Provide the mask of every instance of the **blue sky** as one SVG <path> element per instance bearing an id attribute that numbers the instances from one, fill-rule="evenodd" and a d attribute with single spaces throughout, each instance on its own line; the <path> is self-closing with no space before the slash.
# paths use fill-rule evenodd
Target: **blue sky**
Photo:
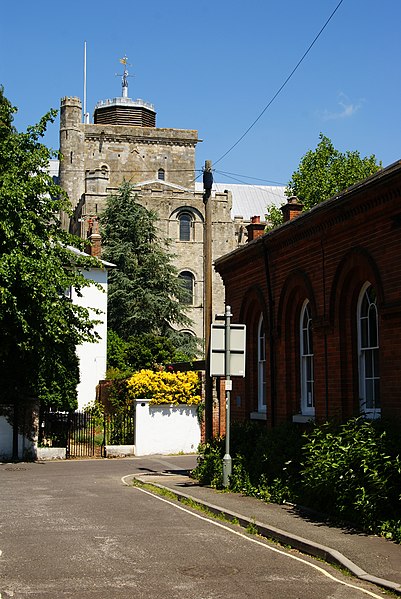
<path id="1" fill-rule="evenodd" d="M 21 130 L 37 121 L 50 107 L 58 108 L 62 96 L 83 96 L 83 45 L 87 41 L 87 106 L 91 115 L 96 101 L 121 95 L 121 83 L 115 72 L 123 72 L 118 60 L 126 53 L 130 63 L 129 96 L 153 102 L 157 112 L 157 127 L 197 129 L 202 140 L 197 149 L 197 168 L 201 169 L 206 159 L 216 162 L 241 136 L 262 111 L 286 79 L 338 4 L 340 0 L 282 0 L 276 3 L 269 0 L 217 0 L 213 3 L 193 0 L 154 0 L 150 2 L 97 0 L 60 2 L 19 0 L 2 4 L 0 31 L 0 83 L 4 84 L 6 96 L 20 109 L 14 123 Z M 328 136 L 339 150 L 358 150 L 363 156 L 374 153 L 385 166 L 401 158 L 401 39 L 400 34 L 401 4 L 400 0 L 343 0 L 342 4 L 314 46 L 281 93 L 240 143 L 216 166 L 215 179 L 219 181 L 286 184 L 307 150 L 316 147 L 320 131 Z M 58 122 L 50 127 L 45 139 L 48 146 L 58 149 Z"/>

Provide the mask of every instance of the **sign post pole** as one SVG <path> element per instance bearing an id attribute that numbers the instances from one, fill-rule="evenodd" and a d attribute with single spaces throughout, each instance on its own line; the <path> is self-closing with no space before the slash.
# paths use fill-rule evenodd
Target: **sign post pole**
<path id="1" fill-rule="evenodd" d="M 225 447 L 225 454 L 223 460 L 223 486 L 228 488 L 229 482 L 229 478 L 232 473 L 232 460 L 230 454 L 230 407 L 231 385 L 232 386 L 230 368 L 230 340 L 231 310 L 230 306 L 227 305 L 225 309 L 225 345 L 224 349 L 225 353 L 225 358 L 224 362 L 225 366 L 225 385 L 226 407 L 226 424 Z"/>

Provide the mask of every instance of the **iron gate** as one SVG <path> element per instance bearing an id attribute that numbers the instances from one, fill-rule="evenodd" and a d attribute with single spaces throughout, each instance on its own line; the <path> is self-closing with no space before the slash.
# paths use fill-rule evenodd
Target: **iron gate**
<path id="1" fill-rule="evenodd" d="M 97 415 L 86 412 L 55 412 L 42 410 L 40 416 L 39 445 L 51 447 L 66 447 L 66 458 L 100 457 L 105 455 L 105 445 L 134 444 L 134 408 L 117 414 L 105 414 L 103 419 Z"/>

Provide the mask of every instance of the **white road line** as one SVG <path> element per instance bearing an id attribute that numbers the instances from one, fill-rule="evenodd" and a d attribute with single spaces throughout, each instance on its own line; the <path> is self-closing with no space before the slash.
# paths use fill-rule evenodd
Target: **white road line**
<path id="1" fill-rule="evenodd" d="M 189 510 L 178 504 L 170 501 L 160 496 L 140 487 L 133 487 L 133 488 L 170 505 L 175 508 L 185 512 L 192 516 L 221 528 L 248 541 L 261 546 L 266 549 L 302 563 L 316 570 L 328 578 L 346 587 L 357 590 L 376 599 L 383 599 L 383 595 L 378 595 L 370 591 L 341 580 L 337 578 L 319 566 L 308 561 L 302 558 L 286 552 L 265 543 L 255 538 L 250 537 L 241 532 L 224 525 L 213 519 L 201 515 Z M 135 475 L 127 475 L 121 478 L 124 485 L 131 486 L 124 480 L 130 476 L 131 478 Z"/>

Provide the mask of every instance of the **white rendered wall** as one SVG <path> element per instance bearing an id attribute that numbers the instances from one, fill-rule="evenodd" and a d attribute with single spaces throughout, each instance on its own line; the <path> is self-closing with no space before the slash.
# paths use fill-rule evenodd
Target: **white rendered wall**
<path id="1" fill-rule="evenodd" d="M 161 405 L 149 406 L 149 400 L 136 400 L 135 441 L 135 456 L 141 456 L 155 454 L 193 453 L 197 451 L 201 438 L 196 406 L 181 405 L 175 406 Z"/>
<path id="2" fill-rule="evenodd" d="M 0 461 L 11 460 L 13 455 L 13 426 L 4 414 L 6 412 L 13 416 L 13 406 L 0 406 L 0 412 L 4 412 L 0 416 Z M 30 459 L 34 458 L 36 454 L 37 436 L 37 412 L 33 412 L 29 414 L 30 418 L 28 420 L 36 421 L 32 424 L 32 430 L 28 437 L 21 433 L 18 434 L 18 458 L 23 459 Z"/>
<path id="3" fill-rule="evenodd" d="M 91 285 L 82 290 L 82 297 L 78 297 L 73 290 L 72 300 L 75 304 L 83 306 L 88 308 L 101 310 L 101 315 L 96 315 L 91 309 L 91 318 L 102 321 L 94 329 L 101 338 L 95 343 L 85 342 L 77 347 L 77 353 L 80 365 L 80 382 L 77 388 L 78 402 L 78 409 L 81 410 L 90 402 L 96 399 L 96 387 L 99 381 L 105 378 L 106 368 L 107 342 L 107 268 L 103 269 L 91 269 L 88 271 L 83 271 L 85 278 L 90 279 L 100 284 L 103 290 L 99 290 L 95 285 Z"/>

